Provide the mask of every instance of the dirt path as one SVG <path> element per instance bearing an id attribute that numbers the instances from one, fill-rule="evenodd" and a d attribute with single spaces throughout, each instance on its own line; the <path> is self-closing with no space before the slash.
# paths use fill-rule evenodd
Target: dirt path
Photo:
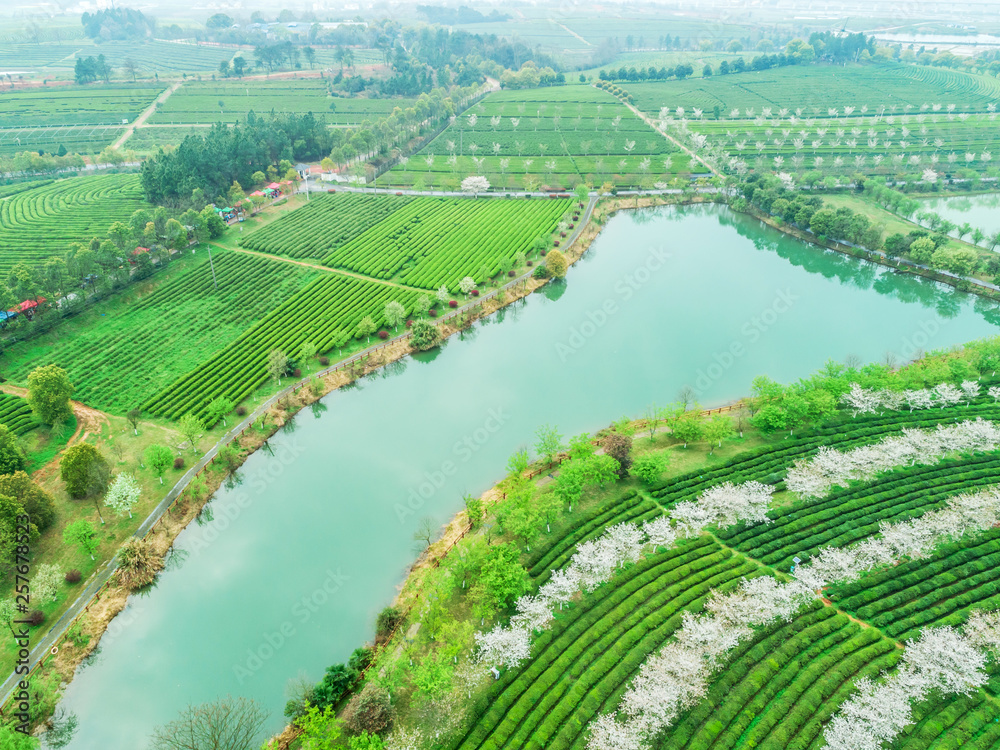
<path id="1" fill-rule="evenodd" d="M 342 269 L 337 269 L 272 254 L 240 248 L 229 248 L 213 243 L 208 243 L 220 249 L 231 251 L 310 268 L 328 273 L 343 275 L 425 294 L 431 294 L 432 290 L 424 289 L 390 281 L 375 278 Z"/>
<path id="2" fill-rule="evenodd" d="M 91 434 L 99 434 L 102 426 L 110 424 L 108 417 L 102 412 L 77 401 L 70 401 L 77 421 L 76 430 L 67 442 L 66 448 L 84 440 Z M 49 463 L 33 472 L 33 476 L 37 479 L 44 479 L 48 477 L 57 469 L 59 457 L 55 456 Z M 9 384 L 1 384 L 0 391 L 21 397 L 27 397 L 27 389 Z"/>
<path id="3" fill-rule="evenodd" d="M 565 31 L 572 36 L 576 38 L 588 46 L 592 47 L 595 45 L 577 33 L 568 28 L 565 24 L 555 21 L 550 18 L 548 20 L 561 28 Z"/>
<path id="4" fill-rule="evenodd" d="M 136 128 L 143 126 L 147 119 L 155 112 L 158 105 L 166 101 L 182 84 L 182 82 L 175 82 L 163 92 L 128 126 L 123 134 L 112 144 L 112 148 L 118 150 L 126 140 L 131 137 Z"/>
<path id="5" fill-rule="evenodd" d="M 714 175 L 718 174 L 716 169 L 704 159 L 697 154 L 680 141 L 660 127 L 656 121 L 628 102 L 623 102 L 633 113 L 653 129 L 675 145 L 679 149 L 686 153 L 694 160 L 700 163 L 710 172 Z"/>

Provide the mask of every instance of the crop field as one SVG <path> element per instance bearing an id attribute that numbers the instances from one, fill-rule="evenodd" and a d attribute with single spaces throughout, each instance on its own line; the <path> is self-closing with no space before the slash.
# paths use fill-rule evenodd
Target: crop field
<path id="1" fill-rule="evenodd" d="M 327 194 L 243 239 L 242 246 L 256 251 L 299 258 L 315 258 L 328 266 L 431 290 L 444 286 L 457 293 L 459 281 L 467 275 L 483 282 L 480 271 L 486 266 L 491 277 L 498 273 L 500 260 L 529 252 L 536 239 L 550 235 L 573 204 L 567 199 L 520 200 L 516 201 L 402 197 L 349 194 Z"/>
<path id="2" fill-rule="evenodd" d="M 131 136 L 123 143 L 123 148 L 141 154 L 156 153 L 160 148 L 168 146 L 177 146 L 189 135 L 205 136 L 207 128 L 196 126 L 143 126 L 134 129 Z"/>
<path id="3" fill-rule="evenodd" d="M 670 178 L 688 170 L 688 158 L 607 92 L 588 86 L 574 85 L 525 91 L 504 91 L 492 94 L 474 106 L 420 152 L 382 178 L 395 185 L 456 186 L 461 178 L 471 174 L 485 174 L 495 187 L 567 189 L 584 180 L 630 185 Z"/>
<path id="4" fill-rule="evenodd" d="M 214 288 L 207 253 L 201 249 L 193 259 L 190 255 L 171 264 L 184 263 L 183 270 L 164 283 L 154 282 L 153 290 L 139 290 L 121 302 L 112 299 L 101 303 L 92 311 L 63 323 L 52 333 L 9 347 L 0 358 L 6 374 L 22 383 L 34 367 L 54 362 L 67 370 L 75 387 L 74 397 L 93 407 L 121 414 L 141 404 L 245 332 L 259 320 L 280 308 L 317 274 L 315 270 L 263 258 L 217 250 L 214 259 L 218 290 Z"/>
<path id="5" fill-rule="evenodd" d="M 170 96 L 149 120 L 150 124 L 203 124 L 219 122 L 234 122 L 244 118 L 251 109 L 258 114 L 266 114 L 272 111 L 302 114 L 310 112 L 324 116 L 329 124 L 344 125 L 355 125 L 390 114 L 395 107 L 409 107 L 414 99 L 369 99 L 332 97 L 328 94 L 325 80 L 318 78 L 293 78 L 286 79 L 240 81 L 188 82 Z"/>
<path id="6" fill-rule="evenodd" d="M 341 245 L 348 242 L 374 226 L 380 221 L 407 205 L 411 198 L 382 195 L 362 195 L 355 193 L 322 194 L 295 211 L 252 233 L 242 241 L 242 246 L 251 250 L 296 258 L 309 258 L 321 260 Z"/>
<path id="7" fill-rule="evenodd" d="M 418 293 L 390 285 L 330 272 L 314 280 L 208 359 L 169 385 L 145 403 L 145 408 L 159 416 L 176 419 L 188 413 L 204 416 L 208 404 L 216 397 L 227 397 L 235 403 L 247 398 L 268 380 L 267 362 L 270 351 L 278 349 L 293 357 L 304 343 L 313 343 L 321 354 L 354 340 L 359 320 L 370 315 L 377 325 L 383 325 L 385 303 L 395 300 L 411 312 Z"/>
<path id="8" fill-rule="evenodd" d="M 412 200 L 368 231 L 334 249 L 322 262 L 331 267 L 344 268 L 381 279 L 397 278 L 403 283 L 428 289 L 447 286 L 454 294 L 462 277 L 471 276 L 482 282 L 479 269 L 486 267 L 491 278 L 498 272 L 501 258 L 512 258 L 518 253 L 527 253 L 536 239 L 546 237 L 554 231 L 559 220 L 573 205 L 568 199 L 525 201 L 438 199 Z"/>
<path id="9" fill-rule="evenodd" d="M 23 435 L 39 426 L 40 422 L 36 419 L 26 399 L 6 393 L 0 393 L 0 424 L 6 426 L 10 431 L 19 436 Z"/>
<path id="10" fill-rule="evenodd" d="M 753 120 L 718 122 L 705 120 L 689 123 L 690 130 L 705 137 L 707 145 L 717 145 L 732 157 L 741 158 L 757 167 L 782 171 L 822 169 L 825 174 L 852 174 L 858 171 L 880 174 L 897 174 L 905 171 L 918 172 L 928 168 L 947 175 L 960 168 L 982 172 L 993 169 L 992 154 L 1000 148 L 996 112 L 974 114 L 931 111 L 910 114 L 880 115 L 873 113 L 860 117 L 821 118 L 773 117 Z"/>
<path id="11" fill-rule="evenodd" d="M 136 210 L 146 207 L 138 175 L 119 174 L 79 177 L 59 180 L 16 193 L 0 201 L 0 273 L 5 273 L 17 262 L 36 263 L 53 256 L 62 256 L 74 242 L 85 242 L 96 236 L 104 237 L 110 224 L 117 220 L 126 220 Z"/>
<path id="12" fill-rule="evenodd" d="M 707 117 L 717 105 L 723 117 L 730 119 L 732 110 L 739 110 L 734 119 L 752 119 L 766 107 L 775 111 L 785 107 L 791 112 L 801 108 L 804 116 L 823 117 L 829 108 L 852 107 L 854 116 L 862 116 L 862 106 L 866 112 L 874 112 L 884 106 L 888 113 L 919 112 L 923 105 L 955 105 L 955 112 L 984 112 L 988 105 L 1000 103 L 1000 81 L 993 78 L 940 68 L 909 65 L 853 65 L 847 67 L 795 66 L 699 79 L 628 84 L 623 87 L 633 96 L 638 109 L 655 115 L 664 107 L 704 110 Z"/>
<path id="13" fill-rule="evenodd" d="M 0 128 L 72 125 L 121 125 L 123 120 L 132 121 L 165 89 L 163 84 L 130 84 L 45 87 L 22 90 L 6 90 L 0 93 Z"/>
<path id="14" fill-rule="evenodd" d="M 72 79 L 76 59 L 103 54 L 108 62 L 116 69 L 115 78 L 129 78 L 128 74 L 121 68 L 128 59 L 135 63 L 137 76 L 152 79 L 154 74 L 169 75 L 184 72 L 194 74 L 214 73 L 222 60 L 230 60 L 237 54 L 242 54 L 248 61 L 252 61 L 252 48 L 224 47 L 165 40 L 135 41 L 110 41 L 96 44 L 89 39 L 70 41 L 9 44 L 0 48 L 0 70 L 22 70 L 34 74 L 42 74 L 59 79 Z"/>
<path id="15" fill-rule="evenodd" d="M 951 497 L 997 487 L 1000 454 L 993 451 L 948 456 L 936 463 L 901 466 L 871 482 L 854 482 L 811 501 L 786 491 L 768 510 L 769 523 L 711 528 L 618 570 L 611 581 L 555 615 L 554 623 L 534 636 L 529 658 L 517 668 L 508 670 L 470 707 L 471 719 L 446 746 L 451 750 L 482 748 L 587 748 L 594 719 L 615 710 L 640 667 L 681 629 L 683 612 L 701 612 L 710 592 L 733 592 L 743 579 L 774 575 L 781 581 L 796 556 L 807 564 L 824 547 L 842 548 L 879 535 L 882 523 L 899 524 L 944 508 Z M 901 647 L 927 627 L 962 626 L 972 610 L 1000 608 L 1000 529 L 954 537 L 933 551 L 828 587 L 823 593 L 834 606 L 815 599 L 784 620 L 754 629 L 715 669 L 704 693 L 656 736 L 655 750 L 756 748 L 809 750 L 821 748 L 829 721 L 855 692 L 856 680 L 894 671 L 904 653 Z M 649 521 L 723 482 L 760 481 L 784 492 L 784 473 L 795 461 L 809 457 L 822 446 L 847 451 L 911 429 L 930 429 L 959 420 L 1000 418 L 1000 408 L 985 393 L 965 407 L 841 417 L 826 425 L 734 456 L 723 463 L 676 477 L 642 495 L 630 490 L 571 519 L 561 533 L 542 538 L 523 559 L 535 591 L 566 565 L 575 551 L 616 524 Z M 913 720 L 890 746 L 901 750 L 1000 749 L 1000 668 L 991 661 L 986 685 L 966 695 L 938 694 L 914 703 Z"/>

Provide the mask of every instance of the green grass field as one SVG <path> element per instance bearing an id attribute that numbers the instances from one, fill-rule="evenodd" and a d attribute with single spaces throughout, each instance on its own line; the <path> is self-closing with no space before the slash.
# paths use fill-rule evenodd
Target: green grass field
<path id="1" fill-rule="evenodd" d="M 420 152 L 382 178 L 393 185 L 457 186 L 459 179 L 471 174 L 487 175 L 494 187 L 568 189 L 584 179 L 599 184 L 607 180 L 626 185 L 667 179 L 688 170 L 688 157 L 676 150 L 673 145 L 606 92 L 586 85 L 571 85 L 524 91 L 503 91 L 490 95 L 474 106 Z"/>

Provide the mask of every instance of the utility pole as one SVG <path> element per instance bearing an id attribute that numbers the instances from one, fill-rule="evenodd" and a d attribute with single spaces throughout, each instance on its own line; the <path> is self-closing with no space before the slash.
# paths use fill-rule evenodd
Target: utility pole
<path id="1" fill-rule="evenodd" d="M 211 250 L 211 246 L 209 243 L 208 248 L 208 253 L 210 262 L 210 266 L 213 279 L 213 284 L 216 291 L 218 290 L 216 275 L 214 269 L 214 263 L 212 257 Z"/>

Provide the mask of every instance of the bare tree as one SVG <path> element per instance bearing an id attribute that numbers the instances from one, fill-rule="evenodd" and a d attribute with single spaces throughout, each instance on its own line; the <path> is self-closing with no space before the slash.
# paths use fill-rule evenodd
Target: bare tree
<path id="1" fill-rule="evenodd" d="M 437 531 L 433 519 L 429 517 L 424 517 L 418 522 L 418 526 L 413 535 L 414 540 L 418 542 L 423 542 L 425 547 L 429 547 Z"/>
<path id="2" fill-rule="evenodd" d="M 212 702 L 196 705 L 190 705 L 173 721 L 154 730 L 151 741 L 152 750 L 249 750 L 258 747 L 258 736 L 268 717 L 267 711 L 255 701 L 247 698 L 228 696 Z"/>

